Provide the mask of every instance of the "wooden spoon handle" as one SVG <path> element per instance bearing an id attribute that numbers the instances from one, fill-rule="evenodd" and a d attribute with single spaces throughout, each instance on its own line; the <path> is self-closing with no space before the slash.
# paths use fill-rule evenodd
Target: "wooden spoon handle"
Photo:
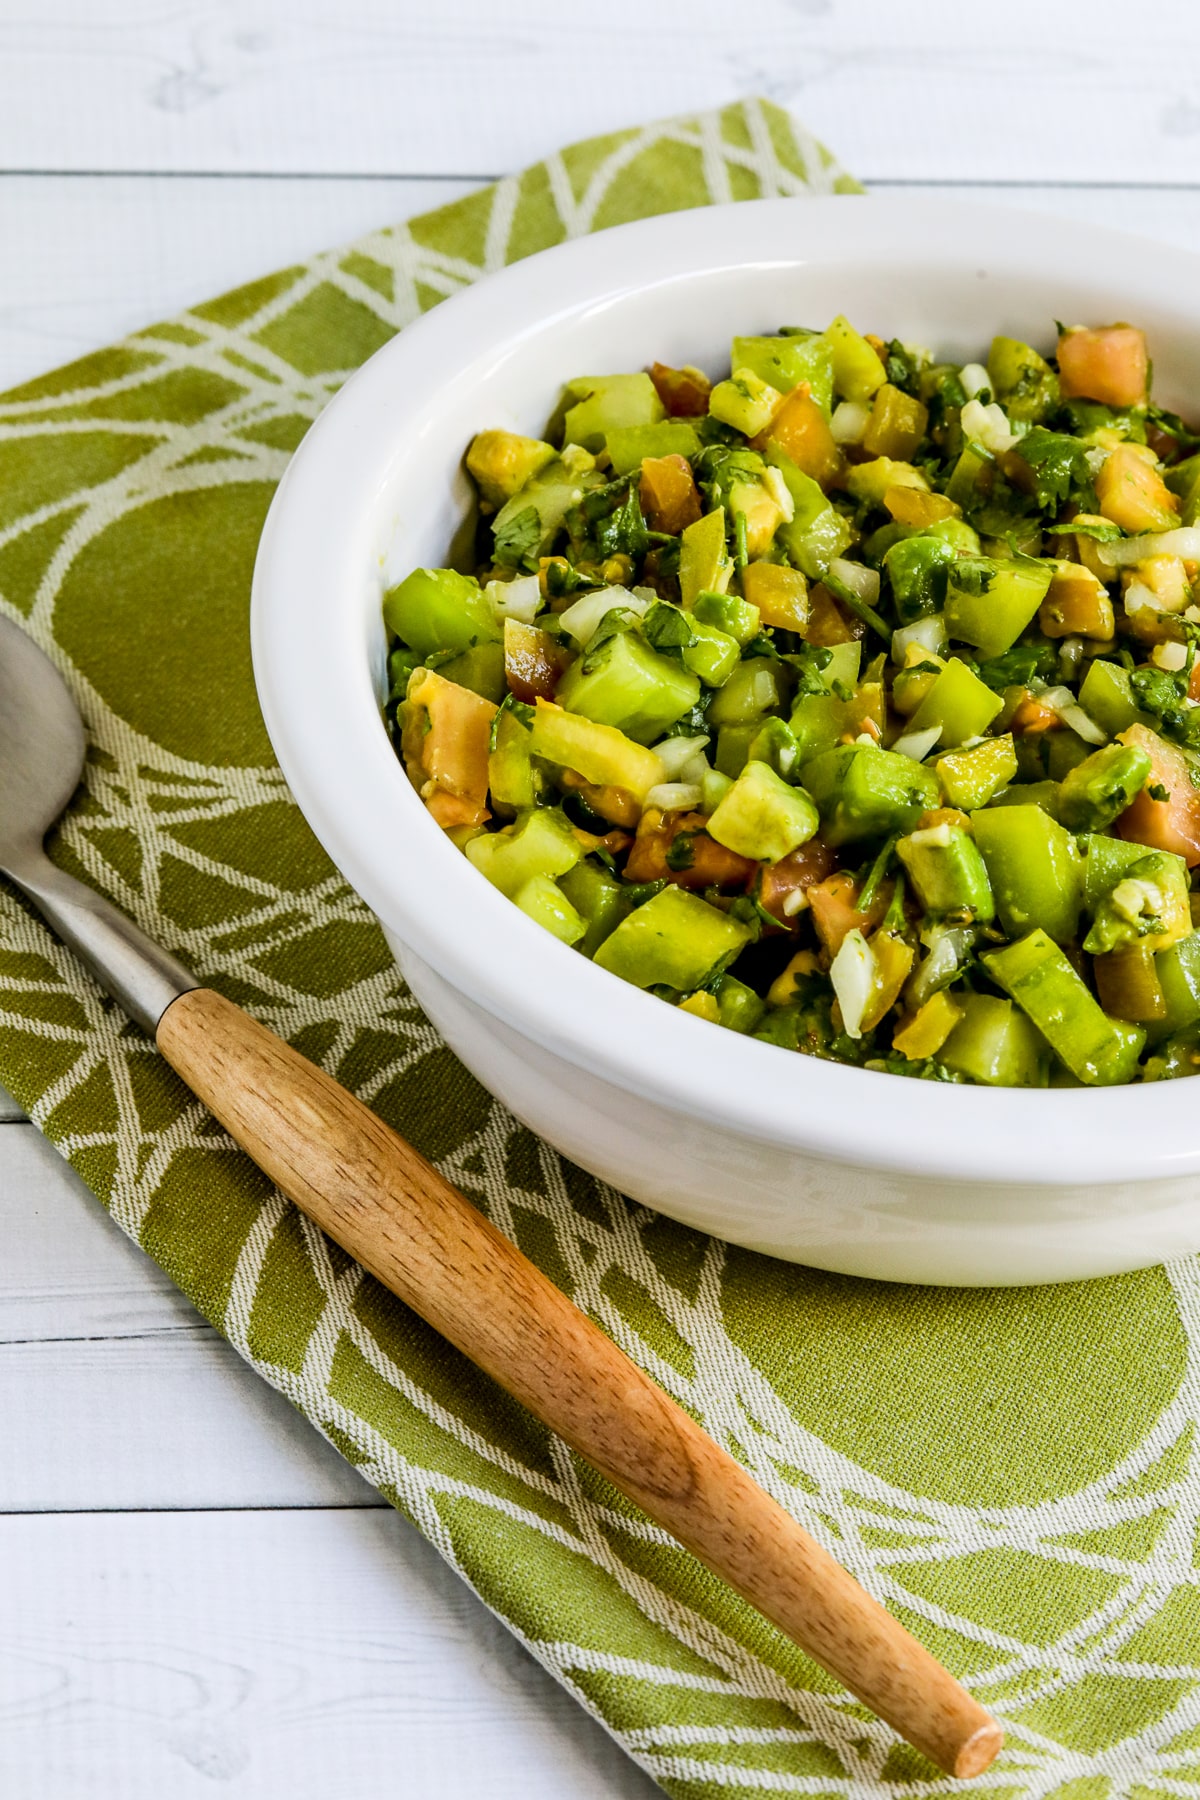
<path id="1" fill-rule="evenodd" d="M 618 1488 L 942 1769 L 961 1778 L 978 1774 L 992 1762 L 1003 1736 L 991 1716 L 674 1402 L 419 1154 L 341 1086 L 229 1001 L 203 987 L 177 997 L 158 1022 L 157 1046 L 190 1087 L 274 1182 L 338 1244 L 591 1463 Z"/>

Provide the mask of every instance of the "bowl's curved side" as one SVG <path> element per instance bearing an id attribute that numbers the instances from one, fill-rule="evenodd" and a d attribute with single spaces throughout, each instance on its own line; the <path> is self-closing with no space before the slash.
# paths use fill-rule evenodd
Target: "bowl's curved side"
<path id="1" fill-rule="evenodd" d="M 1115 1195 L 1200 1172 L 1200 1138 L 1170 1085 L 1112 1092 L 951 1089 L 816 1062 L 706 1026 L 613 979 L 547 936 L 481 880 L 427 816 L 395 756 L 378 712 L 384 648 L 378 600 L 388 575 L 444 558 L 463 509 L 462 447 L 484 424 L 539 429 L 567 375 L 640 363 L 648 354 L 694 362 L 737 330 L 850 312 L 964 357 L 999 329 L 1029 336 L 1040 319 L 1132 315 L 1150 329 L 1164 399 L 1179 405 L 1197 361 L 1200 258 L 1046 218 L 928 201 L 835 200 L 750 203 L 644 222 L 567 244 L 489 278 L 406 331 L 351 380 L 314 426 L 282 483 L 264 533 L 254 580 L 252 635 L 256 675 L 269 733 L 293 792 L 325 848 L 399 943 L 474 1008 L 550 1059 L 692 1124 L 718 1122 L 739 1140 L 881 1176 L 960 1184 L 1005 1177 L 988 1197 L 1021 1230 L 1020 1184 L 1073 1194 L 1097 1182 Z M 719 1228 L 737 1237 L 741 1193 L 729 1195 Z"/>

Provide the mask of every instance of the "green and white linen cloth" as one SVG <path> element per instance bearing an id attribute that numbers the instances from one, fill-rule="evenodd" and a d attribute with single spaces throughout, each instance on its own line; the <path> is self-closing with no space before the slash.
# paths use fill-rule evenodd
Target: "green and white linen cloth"
<path id="1" fill-rule="evenodd" d="M 456 1063 L 408 996 L 373 920 L 328 863 L 290 800 L 262 729 L 247 652 L 247 601 L 256 541 L 273 488 L 309 424 L 348 373 L 409 321 L 488 270 L 565 238 L 657 212 L 755 196 L 857 190 L 828 154 L 774 106 L 752 102 L 587 142 L 441 210 L 251 284 L 0 399 L 0 603 L 50 652 L 78 697 L 92 738 L 85 790 L 54 841 L 56 859 L 106 892 L 205 978 L 316 1059 L 424 1150 L 1004 1720 L 1009 1744 L 976 1790 L 996 1796 L 1155 1797 L 1200 1791 L 1200 1474 L 1194 1437 L 1200 1394 L 1200 1263 L 1061 1289 L 972 1293 L 892 1288 L 783 1266 L 687 1232 L 601 1187 L 521 1129 Z M 11 891 L 0 896 L 0 1077 L 112 1213 L 246 1358 L 422 1530 L 532 1651 L 674 1796 L 925 1794 L 950 1785 L 316 1232 L 266 1183 Z"/>

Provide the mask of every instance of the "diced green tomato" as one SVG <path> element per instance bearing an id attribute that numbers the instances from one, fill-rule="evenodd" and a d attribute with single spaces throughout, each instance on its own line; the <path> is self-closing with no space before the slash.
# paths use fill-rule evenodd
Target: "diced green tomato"
<path id="1" fill-rule="evenodd" d="M 1081 759 L 1061 780 L 1058 811 L 1061 822 L 1072 832 L 1102 833 L 1130 803 L 1150 775 L 1152 766 L 1149 756 L 1139 747 L 1112 743 Z"/>
<path id="2" fill-rule="evenodd" d="M 701 795 L 700 810 L 706 814 L 713 813 L 733 784 L 733 778 L 717 768 L 709 768 L 701 778 Z M 753 728 L 733 727 L 724 729 L 737 733 Z M 738 773 L 746 760 L 743 754 L 739 767 Z"/>
<path id="3" fill-rule="evenodd" d="M 740 647 L 736 639 L 714 626 L 704 623 L 693 614 L 691 624 L 695 642 L 681 650 L 683 665 L 710 687 L 720 687 L 730 676 L 740 660 Z"/>
<path id="4" fill-rule="evenodd" d="M 681 601 L 684 608 L 691 608 L 700 594 L 707 591 L 723 594 L 728 587 L 733 567 L 726 548 L 726 525 L 724 508 L 720 506 L 685 528 L 681 536 L 679 576 Z"/>
<path id="5" fill-rule="evenodd" d="M 1057 403 L 1059 395 L 1058 379 L 1044 358 L 1027 343 L 1005 336 L 997 336 L 993 341 L 987 363 L 994 398 L 1001 402 L 1010 418 L 1028 423 L 1038 422 Z"/>
<path id="6" fill-rule="evenodd" d="M 448 662 L 439 664 L 437 672 L 446 679 L 467 688 L 493 703 L 498 705 L 508 692 L 503 644 L 499 642 L 472 645 Z"/>
<path id="7" fill-rule="evenodd" d="M 963 661 L 951 657 L 938 675 L 908 724 L 909 732 L 920 732 L 936 725 L 941 727 L 942 735 L 938 743 L 948 748 L 983 735 L 1003 706 L 1003 698 L 981 681 Z"/>
<path id="8" fill-rule="evenodd" d="M 604 447 L 608 431 L 626 429 L 658 423 L 666 417 L 665 409 L 648 374 L 640 373 L 578 378 L 567 383 L 567 392 L 577 402 L 566 411 L 564 422 L 564 444 L 580 444 L 593 453 Z"/>
<path id="9" fill-rule="evenodd" d="M 937 1055 L 943 1066 L 982 1085 L 1013 1087 L 1045 1087 L 1049 1074 L 1050 1048 L 1034 1024 L 1008 1000 L 991 995 L 964 992 L 955 996 L 963 1014 Z"/>
<path id="10" fill-rule="evenodd" d="M 1098 658 L 1091 661 L 1079 689 L 1078 696 L 1080 707 L 1110 736 L 1115 736 L 1136 722 L 1149 722 L 1134 701 L 1128 672 L 1118 663 Z"/>
<path id="11" fill-rule="evenodd" d="M 954 549 L 942 538 L 922 534 L 905 538 L 893 544 L 883 557 L 883 568 L 891 585 L 897 615 L 903 625 L 939 611 L 944 604 L 949 570 L 956 559 Z"/>
<path id="12" fill-rule="evenodd" d="M 641 803 L 650 789 L 664 780 L 662 766 L 656 754 L 612 727 L 563 710 L 559 706 L 538 700 L 532 722 L 530 747 L 533 753 L 558 766 L 574 770 L 586 780 L 598 786 L 611 786 L 623 789 Z"/>
<path id="13" fill-rule="evenodd" d="M 1145 1080 L 1152 1081 L 1194 1076 L 1200 1072 L 1200 1028 L 1194 1024 L 1174 1034 L 1160 1044 L 1145 1065 Z"/>
<path id="14" fill-rule="evenodd" d="M 690 461 L 698 454 L 701 447 L 695 427 L 685 419 L 667 419 L 655 424 L 611 428 L 606 435 L 606 447 L 616 475 L 625 475 L 637 471 L 645 458 L 659 458 L 674 454 L 681 455 Z"/>
<path id="15" fill-rule="evenodd" d="M 833 390 L 844 398 L 858 402 L 869 401 L 886 380 L 886 368 L 876 352 L 843 315 L 837 315 L 823 334 L 831 347 Z"/>
<path id="16" fill-rule="evenodd" d="M 991 459 L 968 443 L 962 452 L 943 490 L 946 496 L 960 506 L 969 507 L 978 497 L 981 479 L 985 471 L 990 471 L 993 466 Z"/>
<path id="17" fill-rule="evenodd" d="M 385 594 L 383 605 L 385 623 L 404 643 L 424 657 L 440 650 L 464 651 L 476 644 L 500 643 L 503 632 L 477 581 L 452 569 L 417 569 Z"/>
<path id="18" fill-rule="evenodd" d="M 533 875 L 513 896 L 516 905 L 532 919 L 561 941 L 569 945 L 577 942 L 585 935 L 585 923 L 554 880 L 544 875 Z"/>
<path id="19" fill-rule="evenodd" d="M 1017 804 L 976 811 L 971 816 L 976 841 L 986 864 L 1002 927 L 1013 938 L 1036 926 L 1060 944 L 1071 941 L 1076 932 L 1083 891 L 1083 863 L 1070 834 L 1038 806 Z"/>
<path id="20" fill-rule="evenodd" d="M 1193 933 L 1156 954 L 1155 965 L 1167 1010 L 1164 1018 L 1150 1027 L 1149 1036 L 1155 1040 L 1169 1036 L 1200 1021 L 1200 932 Z"/>
<path id="21" fill-rule="evenodd" d="M 561 459 L 556 459 L 507 501 L 491 522 L 496 539 L 501 541 L 522 515 L 532 512 L 534 516 L 528 544 L 523 543 L 522 555 L 544 554 L 571 507 L 578 503 L 585 491 L 600 484 L 602 477 L 594 471 L 580 473 L 569 470 Z M 516 555 L 502 558 L 497 549 L 497 561 L 514 567 L 521 559 Z"/>
<path id="22" fill-rule="evenodd" d="M 802 758 L 801 746 L 791 728 L 781 718 L 772 715 L 767 718 L 757 730 L 749 745 L 748 760 L 766 763 L 785 780 L 798 780 L 798 772 Z"/>
<path id="23" fill-rule="evenodd" d="M 1090 759 L 1094 747 L 1070 728 L 1050 730 L 1040 736 L 1045 748 L 1044 771 L 1052 781 L 1064 784 L 1073 771 Z M 1061 811 L 1061 794 L 1057 814 L 1064 823 L 1077 830 Z M 1038 741 L 1036 736 L 1031 742 Z"/>
<path id="24" fill-rule="evenodd" d="M 720 1024 L 731 1030 L 746 1034 L 755 1031 L 766 1013 L 765 1003 L 755 991 L 731 975 L 725 974 L 721 978 L 716 990 Z"/>
<path id="25" fill-rule="evenodd" d="M 647 744 L 658 738 L 686 712 L 696 705 L 700 692 L 700 680 L 674 660 L 656 653 L 637 633 L 623 632 L 606 639 L 595 652 L 572 663 L 559 684 L 555 698 L 568 710 L 617 729 L 637 742 Z"/>
<path id="26" fill-rule="evenodd" d="M 531 756 L 532 738 L 530 730 L 506 709 L 495 718 L 493 732 L 493 745 L 488 758 L 488 783 L 494 805 L 519 811 L 533 806 L 536 798 Z"/>
<path id="27" fill-rule="evenodd" d="M 606 870 L 590 859 L 584 858 L 560 878 L 560 888 L 584 923 L 586 929 L 577 943 L 583 955 L 591 957 L 631 909 L 632 903 L 627 888 Z"/>
<path id="28" fill-rule="evenodd" d="M 766 657 L 741 660 L 726 682 L 713 697 L 708 710 L 708 723 L 718 729 L 728 725 L 742 725 L 759 722 L 766 713 L 780 709 L 784 703 L 784 664 Z"/>
<path id="29" fill-rule="evenodd" d="M 1031 806 L 1039 808 L 1057 822 L 1059 787 L 1057 782 L 1047 780 L 1035 781 L 1021 779 L 1013 785 L 995 795 L 987 804 L 989 809 L 1006 809 L 1014 806 Z"/>
<path id="30" fill-rule="evenodd" d="M 866 745 L 852 745 L 822 753 L 804 764 L 801 773 L 804 785 L 816 801 L 826 825 L 825 836 L 832 846 L 913 830 L 921 813 L 937 805 L 940 790 L 933 772 L 903 755 Z"/>
<path id="31" fill-rule="evenodd" d="M 758 607 L 742 598 L 733 594 L 702 591 L 697 595 L 692 607 L 694 619 L 714 627 L 732 637 L 739 646 L 743 646 L 759 633 L 761 621 Z"/>
<path id="32" fill-rule="evenodd" d="M 815 803 L 803 789 L 791 787 L 765 762 L 749 760 L 708 821 L 709 835 L 732 852 L 758 861 L 777 862 L 815 835 L 821 820 Z"/>
<path id="33" fill-rule="evenodd" d="M 680 887 L 672 884 L 633 910 L 600 945 L 593 958 L 598 965 L 643 989 L 661 984 L 682 992 L 692 992 L 735 958 L 751 936 L 747 926 Z"/>
<path id="34" fill-rule="evenodd" d="M 866 709 L 857 687 L 862 644 L 852 641 L 830 647 L 830 661 L 818 676 L 825 688 L 825 693 L 800 695 L 791 711 L 790 726 L 800 748 L 801 762 L 837 745 L 846 732 L 856 729 Z M 845 701 L 832 691 L 835 682 L 853 691 Z"/>
<path id="35" fill-rule="evenodd" d="M 935 768 L 947 804 L 969 813 L 985 806 L 1014 779 L 1017 771 L 1017 760 L 1012 735 L 1004 735 L 967 748 L 959 749 L 938 758 Z"/>
<path id="36" fill-rule="evenodd" d="M 962 518 L 949 517 L 922 528 L 919 536 L 939 539 L 951 547 L 957 556 L 974 556 L 980 553 L 980 540 L 978 532 Z"/>
<path id="37" fill-rule="evenodd" d="M 574 867 L 583 855 L 583 850 L 569 822 L 558 808 L 542 807 L 523 813 L 512 828 L 500 832 L 486 833 L 471 840 L 465 850 L 468 860 L 495 886 L 512 899 L 533 878 L 540 875 L 555 879 Z"/>
<path id="38" fill-rule="evenodd" d="M 830 563 L 850 546 L 853 535 L 849 524 L 834 508 L 817 482 L 803 472 L 773 439 L 768 441 L 764 454 L 768 463 L 780 471 L 793 502 L 794 518 L 780 525 L 776 533 L 777 541 L 782 544 L 791 560 L 809 579 L 820 579 L 827 571 Z"/>
<path id="39" fill-rule="evenodd" d="M 761 718 L 748 722 L 721 726 L 717 733 L 715 764 L 716 770 L 728 779 L 736 779 L 748 760 L 749 748 L 761 728 Z"/>
<path id="40" fill-rule="evenodd" d="M 997 657 L 1009 649 L 1034 618 L 1049 586 L 1054 571 L 1050 563 L 1038 564 L 1032 560 L 980 558 L 958 558 L 948 573 L 944 618 L 950 637 L 977 647 L 986 658 Z"/>
<path id="41" fill-rule="evenodd" d="M 763 380 L 750 369 L 735 365 L 731 377 L 718 383 L 711 392 L 708 409 L 712 417 L 751 438 L 766 428 L 784 398 L 775 385 Z"/>
<path id="42" fill-rule="evenodd" d="M 1188 872 L 1183 859 L 1169 852 L 1149 851 L 1123 871 L 1117 883 L 1093 905 L 1093 924 L 1084 941 L 1084 950 L 1099 955 L 1143 938 L 1151 940 L 1154 948 L 1166 948 L 1191 933 Z"/>
<path id="43" fill-rule="evenodd" d="M 1138 861 L 1154 853 L 1148 846 L 1100 834 L 1088 835 L 1084 866 L 1084 905 L 1093 914 L 1101 901 Z"/>
<path id="44" fill-rule="evenodd" d="M 1036 928 L 1018 942 L 980 958 L 991 975 L 1032 1020 L 1073 1075 L 1086 1085 L 1113 1085 L 1131 1080 L 1147 1036 L 1143 1028 L 1108 1018 L 1065 955 L 1044 931 Z"/>
<path id="45" fill-rule="evenodd" d="M 785 395 L 802 382 L 809 382 L 813 397 L 828 415 L 832 407 L 833 375 L 832 347 L 823 334 L 756 337 L 734 337 L 731 348 L 731 369 L 747 369 Z"/>
<path id="46" fill-rule="evenodd" d="M 1164 479 L 1167 486 L 1179 499 L 1181 524 L 1187 526 L 1194 525 L 1200 515 L 1200 454 L 1194 454 L 1181 463 L 1176 464 L 1164 471 Z"/>
<path id="47" fill-rule="evenodd" d="M 897 851 L 924 911 L 934 920 L 988 924 L 996 914 L 994 900 L 984 860 L 968 831 L 946 822 L 914 832 L 898 841 Z"/>

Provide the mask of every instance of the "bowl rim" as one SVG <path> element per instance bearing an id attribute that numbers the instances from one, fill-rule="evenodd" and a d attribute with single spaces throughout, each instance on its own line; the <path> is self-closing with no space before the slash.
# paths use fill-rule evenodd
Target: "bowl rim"
<path id="1" fill-rule="evenodd" d="M 686 1117 L 720 1123 L 748 1138 L 841 1164 L 928 1180 L 1072 1186 L 1180 1176 L 1200 1172 L 1200 1133 L 1163 1083 L 1115 1089 L 988 1089 L 904 1078 L 811 1058 L 710 1026 L 611 976 L 543 931 L 481 877 L 421 808 L 382 723 L 365 656 L 330 598 L 371 564 L 371 517 L 405 455 L 413 457 L 451 371 L 478 370 L 555 319 L 588 314 L 657 284 L 753 268 L 923 259 L 961 274 L 980 261 L 1010 274 L 1059 267 L 1065 279 L 1093 274 L 1126 301 L 1138 291 L 1200 325 L 1190 294 L 1200 292 L 1200 255 L 1128 234 L 1039 214 L 942 198 L 836 196 L 748 201 L 645 219 L 563 243 L 490 274 L 410 324 L 353 374 L 307 433 L 275 495 L 258 549 L 252 588 L 250 645 L 266 728 L 292 794 L 331 859 L 364 901 L 418 957 L 474 1002 L 576 1066 Z M 802 209 L 802 246 L 780 247 L 783 210 Z"/>

